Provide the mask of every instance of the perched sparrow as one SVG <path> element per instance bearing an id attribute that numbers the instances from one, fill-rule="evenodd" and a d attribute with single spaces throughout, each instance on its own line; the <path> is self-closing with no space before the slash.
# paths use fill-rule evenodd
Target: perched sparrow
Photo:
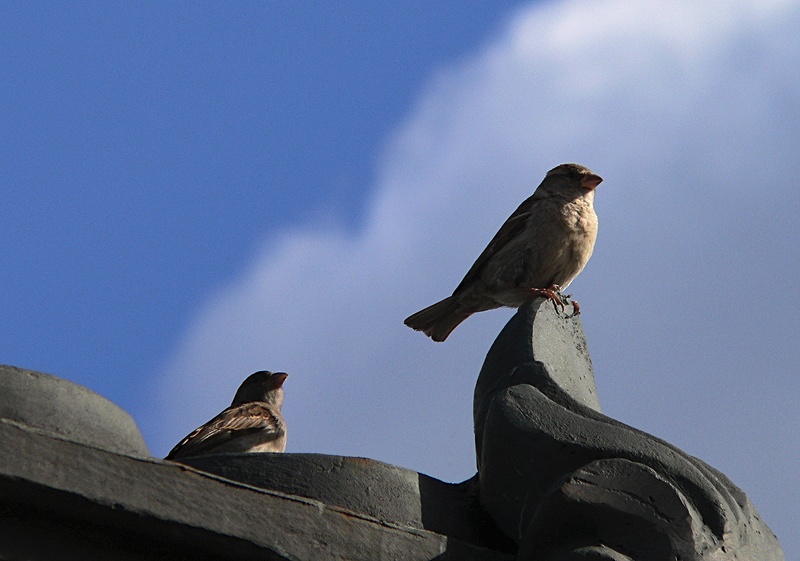
<path id="1" fill-rule="evenodd" d="M 471 314 L 503 306 L 518 307 L 535 297 L 544 296 L 563 307 L 558 293 L 567 287 L 585 266 L 592 253 L 597 234 L 598 222 L 593 208 L 594 190 L 603 180 L 587 168 L 576 164 L 562 164 L 550 170 L 532 196 L 525 200 L 506 221 L 473 265 L 451 296 L 412 315 L 404 321 L 407 326 L 423 332 L 437 342 L 444 341 L 453 330 Z M 579 306 L 574 301 L 575 313 L 579 313 Z"/>
<path id="2" fill-rule="evenodd" d="M 249 376 L 238 389 L 231 405 L 211 420 L 193 431 L 171 450 L 165 459 L 172 460 L 190 456 L 230 452 L 284 452 L 286 445 L 287 435 L 286 428 L 281 412 L 284 395 L 282 386 L 288 375 L 280 372 L 259 371 Z"/>

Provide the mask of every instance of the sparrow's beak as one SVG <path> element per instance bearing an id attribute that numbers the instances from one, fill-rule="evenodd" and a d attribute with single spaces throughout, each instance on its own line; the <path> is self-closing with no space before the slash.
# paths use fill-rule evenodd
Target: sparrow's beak
<path id="1" fill-rule="evenodd" d="M 280 373 L 274 373 L 270 378 L 270 386 L 274 389 L 280 388 L 288 377 L 287 373 L 278 372 Z"/>
<path id="2" fill-rule="evenodd" d="M 581 179 L 581 186 L 585 189 L 590 191 L 595 189 L 603 180 L 600 176 L 591 173 L 584 175 Z"/>

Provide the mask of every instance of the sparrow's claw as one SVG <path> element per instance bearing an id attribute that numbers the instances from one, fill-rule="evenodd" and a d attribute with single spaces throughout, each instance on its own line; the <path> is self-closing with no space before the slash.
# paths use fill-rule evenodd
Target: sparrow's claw
<path id="1" fill-rule="evenodd" d="M 543 297 L 552 301 L 557 312 L 559 312 L 559 306 L 560 308 L 560 313 L 564 311 L 565 307 L 563 302 L 559 296 L 559 289 L 558 285 L 554 285 L 549 288 L 530 288 L 529 291 L 533 297 Z"/>
<path id="2" fill-rule="evenodd" d="M 571 318 L 580 315 L 580 311 L 581 307 L 579 303 L 575 300 L 570 301 L 573 307 L 573 312 L 569 317 Z M 571 294 L 570 296 L 567 296 L 567 298 L 571 298 Z"/>
<path id="3" fill-rule="evenodd" d="M 560 294 L 563 300 L 567 304 L 571 304 L 573 308 L 573 312 L 566 318 L 568 319 L 580 315 L 581 306 L 577 301 L 572 298 L 572 294 L 568 294 L 566 295 Z"/>

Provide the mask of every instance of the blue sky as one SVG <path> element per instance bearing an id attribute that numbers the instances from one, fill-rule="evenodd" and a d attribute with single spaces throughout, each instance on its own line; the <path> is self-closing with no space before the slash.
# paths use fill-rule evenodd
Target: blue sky
<path id="1" fill-rule="evenodd" d="M 338 2 L 321 11 L 317 3 L 242 3 L 233 8 L 214 3 L 74 3 L 66 4 L 6 3 L 2 8 L 2 71 L 6 85 L 2 114 L 2 205 L 6 236 L 2 246 L 2 307 L 13 323 L 2 330 L 3 361 L 56 373 L 94 388 L 128 408 L 147 411 L 141 388 L 153 382 L 160 362 L 177 343 L 199 303 L 239 271 L 262 239 L 277 231 L 328 217 L 347 229 L 358 228 L 370 189 L 379 145 L 402 118 L 433 70 L 468 54 L 503 21 L 512 2 L 475 2 L 465 11 L 450 3 L 425 1 L 392 7 L 391 3 Z"/>
<path id="2" fill-rule="evenodd" d="M 489 311 L 469 319 L 440 346 L 401 325 L 404 316 L 449 294 L 508 214 L 533 190 L 548 169 L 567 160 L 586 164 L 606 179 L 596 192 L 600 231 L 594 257 L 570 289 L 579 299 L 605 414 L 667 439 L 725 472 L 746 491 L 785 547 L 787 560 L 800 556 L 797 478 L 800 459 L 796 397 L 800 391 L 800 293 L 797 167 L 800 132 L 800 4 L 791 0 L 733 1 L 723 13 L 713 1 L 651 4 L 627 0 L 565 0 L 560 2 L 404 3 L 402 7 L 342 2 L 321 12 L 318 4 L 72 4 L 69 8 L 16 3 L 0 7 L 4 103 L 0 105 L 0 173 L 3 221 L 0 362 L 47 372 L 84 384 L 132 412 L 154 455 L 163 455 L 177 440 L 228 404 L 239 382 L 256 369 L 286 370 L 289 451 L 369 456 L 455 482 L 474 473 L 470 398 L 482 357 L 512 311 Z"/>

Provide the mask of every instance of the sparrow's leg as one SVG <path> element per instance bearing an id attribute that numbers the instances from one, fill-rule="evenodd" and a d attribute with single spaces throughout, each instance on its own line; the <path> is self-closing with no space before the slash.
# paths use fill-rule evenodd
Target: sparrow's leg
<path id="1" fill-rule="evenodd" d="M 557 285 L 553 285 L 548 288 L 530 288 L 526 290 L 534 297 L 544 297 L 552 301 L 557 312 L 559 311 L 559 306 L 562 313 L 564 311 L 565 307 L 561 299 L 558 294 L 561 288 Z"/>

